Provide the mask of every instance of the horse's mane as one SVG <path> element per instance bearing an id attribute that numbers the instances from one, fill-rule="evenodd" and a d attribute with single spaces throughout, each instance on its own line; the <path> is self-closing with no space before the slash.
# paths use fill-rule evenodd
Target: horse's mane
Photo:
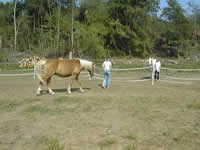
<path id="1" fill-rule="evenodd" d="M 87 69 L 91 69 L 91 68 L 93 64 L 93 62 L 88 60 L 83 59 L 79 59 L 81 65 L 85 67 Z"/>

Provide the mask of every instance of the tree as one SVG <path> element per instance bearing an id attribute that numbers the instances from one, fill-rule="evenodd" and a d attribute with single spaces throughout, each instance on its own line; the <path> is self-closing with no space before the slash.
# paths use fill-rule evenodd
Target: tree
<path id="1" fill-rule="evenodd" d="M 184 14 L 184 10 L 178 2 L 177 0 L 168 0 L 167 3 L 168 3 L 168 7 L 164 8 L 162 13 L 161 16 L 166 25 L 167 29 L 162 35 L 163 36 L 166 38 L 167 49 L 168 49 L 166 53 L 170 54 L 170 56 L 174 56 L 179 58 L 180 55 L 183 55 L 183 44 L 189 37 L 190 36 L 188 30 L 189 32 L 189 23 L 187 19 Z"/>
<path id="2" fill-rule="evenodd" d="M 168 22 L 178 24 L 187 23 L 188 21 L 184 14 L 185 11 L 178 2 L 177 0 L 168 0 L 167 3 L 168 3 L 168 7 L 164 8 L 161 16 L 162 17 Z"/>
<path id="3" fill-rule="evenodd" d="M 156 52 L 156 54 L 164 56 L 176 56 L 183 55 L 187 47 L 184 43 L 198 43 L 200 36 L 199 35 L 198 9 L 194 9 L 193 13 L 187 18 L 184 13 L 183 9 L 180 5 L 177 0 L 168 0 L 169 6 L 164 9 L 162 14 L 162 18 L 159 18 L 156 13 L 159 8 L 159 0 L 16 0 L 6 3 L 0 3 L 0 32 L 2 39 L 2 47 L 14 47 L 14 49 L 21 51 L 41 54 L 50 57 L 55 57 L 67 55 L 72 50 L 75 57 L 86 57 L 101 58 L 106 55 L 117 56 L 127 55 L 129 56 L 146 57 Z"/>
<path id="4" fill-rule="evenodd" d="M 198 41 L 200 45 L 200 31 L 199 33 L 200 27 L 200 5 L 196 5 L 190 2 L 189 4 L 188 4 L 192 11 L 191 15 L 189 17 L 190 21 L 192 25 L 193 30 L 192 34 L 193 33 L 192 35 L 193 41 L 197 43 Z"/>
<path id="5" fill-rule="evenodd" d="M 143 0 L 139 1 L 135 0 L 123 0 L 125 1 L 117 0 L 113 0 L 109 1 L 109 11 L 111 20 L 111 24 L 110 25 L 114 30 L 114 32 L 111 32 L 107 39 L 109 40 L 108 45 L 112 46 L 111 49 L 117 49 L 121 50 L 124 54 L 129 55 L 146 57 L 147 56 L 151 53 L 152 45 L 153 45 L 151 40 L 150 37 L 152 33 L 148 31 L 150 31 L 151 26 L 148 26 L 149 21 L 152 16 L 154 12 L 158 11 L 159 5 L 159 1 L 157 0 L 149 0 L 151 1 Z"/>
<path id="6" fill-rule="evenodd" d="M 17 0 L 15 0 L 13 1 L 14 5 L 14 13 L 13 17 L 14 23 L 14 51 L 16 51 L 17 37 L 17 29 L 16 16 L 16 12 Z"/>

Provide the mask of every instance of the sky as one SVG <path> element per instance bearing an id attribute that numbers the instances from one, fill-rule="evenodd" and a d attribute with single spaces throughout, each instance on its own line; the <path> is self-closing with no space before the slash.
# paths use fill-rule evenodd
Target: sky
<path id="1" fill-rule="evenodd" d="M 193 2 L 191 3 L 194 4 L 200 5 L 200 0 L 178 0 L 178 1 L 181 5 L 186 11 L 187 14 L 190 14 L 190 10 L 191 11 L 188 5 L 189 2 Z M 167 0 L 160 0 L 160 5 L 162 11 L 163 8 L 167 7 Z M 161 11 L 160 12 L 157 14 L 161 14 Z"/>
<path id="2" fill-rule="evenodd" d="M 200 0 L 178 0 L 178 1 L 182 6 L 183 8 L 187 8 L 187 3 L 190 2 L 195 3 L 193 4 L 198 4 L 199 5 L 200 4 Z M 160 0 L 161 8 L 168 6 L 167 5 L 167 4 L 166 0 Z"/>

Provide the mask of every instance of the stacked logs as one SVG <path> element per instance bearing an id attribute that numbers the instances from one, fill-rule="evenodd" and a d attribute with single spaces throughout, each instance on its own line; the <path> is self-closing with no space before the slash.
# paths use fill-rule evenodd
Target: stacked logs
<path id="1" fill-rule="evenodd" d="M 34 65 L 34 59 L 35 57 L 35 61 L 36 63 L 41 60 L 41 58 L 37 56 L 30 56 L 32 57 L 22 58 L 18 63 L 20 68 L 32 68 Z"/>

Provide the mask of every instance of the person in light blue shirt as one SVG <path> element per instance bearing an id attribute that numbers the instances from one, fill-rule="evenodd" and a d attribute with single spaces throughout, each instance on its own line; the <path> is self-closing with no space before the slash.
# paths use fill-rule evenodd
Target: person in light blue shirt
<path id="1" fill-rule="evenodd" d="M 104 77 L 103 86 L 101 87 L 106 88 L 110 88 L 111 76 L 112 63 L 111 62 L 109 59 L 105 59 L 105 60 L 102 65 L 102 66 L 104 69 Z"/>

